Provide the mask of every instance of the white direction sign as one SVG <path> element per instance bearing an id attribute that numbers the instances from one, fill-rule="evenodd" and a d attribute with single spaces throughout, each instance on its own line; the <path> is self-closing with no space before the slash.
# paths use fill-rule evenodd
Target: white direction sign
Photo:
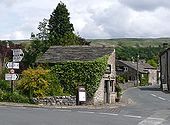
<path id="1" fill-rule="evenodd" d="M 13 49 L 13 62 L 19 62 L 23 59 L 24 55 L 23 51 L 20 49 Z"/>
<path id="2" fill-rule="evenodd" d="M 22 56 L 17 55 L 13 56 L 13 62 L 20 62 L 23 58 L 23 56 Z"/>
<path id="3" fill-rule="evenodd" d="M 22 50 L 23 49 L 13 49 L 13 55 L 18 55 L 23 56 L 24 54 Z"/>
<path id="4" fill-rule="evenodd" d="M 19 69 L 19 63 L 11 62 L 7 62 L 6 64 L 6 68 L 11 69 Z"/>
<path id="5" fill-rule="evenodd" d="M 19 79 L 19 75 L 17 74 L 5 74 L 5 80 L 18 80 Z"/>

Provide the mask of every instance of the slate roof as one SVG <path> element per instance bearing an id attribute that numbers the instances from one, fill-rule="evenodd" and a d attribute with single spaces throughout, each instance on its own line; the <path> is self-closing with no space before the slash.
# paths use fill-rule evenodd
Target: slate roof
<path id="1" fill-rule="evenodd" d="M 156 69 L 150 65 L 150 64 L 142 62 L 139 61 L 138 64 L 138 71 L 141 73 L 147 73 L 148 71 L 146 70 L 151 69 Z M 132 69 L 137 70 L 137 62 L 127 61 L 117 60 L 120 62 L 128 66 L 129 67 L 134 68 Z"/>
<path id="2" fill-rule="evenodd" d="M 89 61 L 94 60 L 105 55 L 109 55 L 114 51 L 114 47 L 110 46 L 111 47 L 101 46 L 51 46 L 43 55 L 43 56 L 36 60 L 38 61 L 35 62 L 40 63 L 53 63 L 69 61 Z"/>

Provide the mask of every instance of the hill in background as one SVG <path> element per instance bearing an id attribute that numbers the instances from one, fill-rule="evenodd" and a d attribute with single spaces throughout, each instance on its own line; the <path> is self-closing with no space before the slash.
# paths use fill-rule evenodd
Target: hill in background
<path id="1" fill-rule="evenodd" d="M 166 46 L 170 46 L 170 38 L 118 38 L 116 39 L 87 39 L 87 41 L 91 41 L 91 45 L 107 45 L 105 46 L 111 45 L 116 47 L 119 46 L 135 47 L 155 47 Z M 32 41 L 30 40 L 10 40 L 13 41 L 15 43 L 23 43 L 28 44 Z"/>
<path id="2" fill-rule="evenodd" d="M 149 46 L 153 47 L 168 46 L 170 45 L 170 38 L 120 38 L 116 39 L 88 39 L 86 40 L 91 41 L 91 45 L 113 45 L 117 47 L 118 46 L 125 46 L 129 47 L 127 46 L 136 47 L 149 47 Z"/>

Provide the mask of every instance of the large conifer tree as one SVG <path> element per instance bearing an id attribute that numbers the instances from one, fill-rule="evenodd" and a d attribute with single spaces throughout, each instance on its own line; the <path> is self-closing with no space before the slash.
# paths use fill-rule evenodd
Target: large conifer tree
<path id="1" fill-rule="evenodd" d="M 74 40 L 74 36 L 75 38 L 73 31 L 74 31 L 73 24 L 70 23 L 70 19 L 69 15 L 70 15 L 67 9 L 65 4 L 61 2 L 60 2 L 54 10 L 51 15 L 49 21 L 49 38 L 51 45 L 63 45 L 68 44 L 65 42 L 72 39 L 73 40 Z"/>
<path id="2" fill-rule="evenodd" d="M 72 23 L 70 23 L 70 18 L 69 16 L 70 14 L 67 9 L 65 4 L 60 1 L 60 2 L 54 10 L 51 15 L 49 21 L 49 26 L 48 24 L 49 30 L 49 39 L 50 45 L 88 45 L 91 44 L 84 39 L 80 37 L 75 34 L 74 33 L 74 28 Z"/>

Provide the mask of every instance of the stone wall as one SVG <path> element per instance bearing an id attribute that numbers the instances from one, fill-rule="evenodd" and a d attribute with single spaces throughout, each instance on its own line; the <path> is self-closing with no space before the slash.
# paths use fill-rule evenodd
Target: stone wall
<path id="1" fill-rule="evenodd" d="M 53 97 L 38 98 L 33 98 L 33 102 L 36 104 L 50 105 L 63 106 L 72 106 L 76 105 L 76 96 L 51 96 Z"/>

